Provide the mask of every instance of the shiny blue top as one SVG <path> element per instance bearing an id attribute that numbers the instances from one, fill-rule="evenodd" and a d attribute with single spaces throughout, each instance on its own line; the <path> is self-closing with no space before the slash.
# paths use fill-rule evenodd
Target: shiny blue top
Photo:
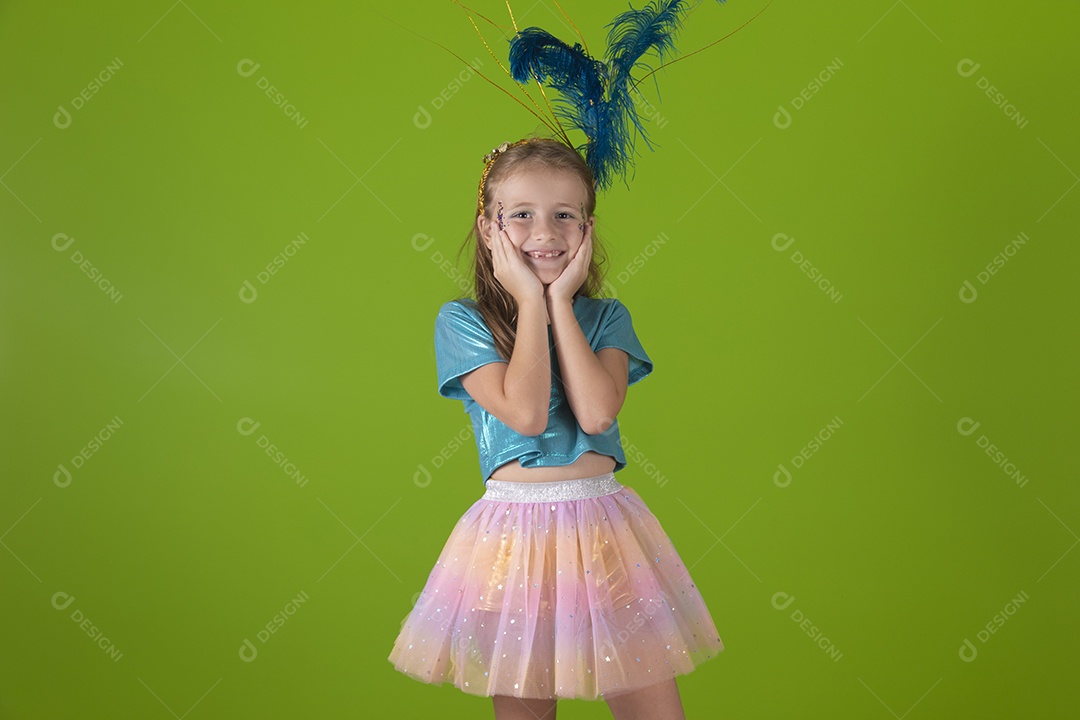
<path id="1" fill-rule="evenodd" d="M 462 298 L 442 305 L 435 324 L 435 348 L 439 394 L 444 397 L 463 400 L 465 410 L 470 416 L 478 449 L 481 473 L 485 483 L 496 468 L 517 458 L 523 467 L 563 466 L 569 464 L 589 450 L 615 458 L 615 472 L 626 466 L 617 420 L 602 434 L 587 435 L 578 424 L 566 397 L 558 369 L 557 352 L 550 346 L 552 383 L 548 425 L 541 434 L 534 436 L 520 435 L 488 412 L 467 393 L 459 381 L 461 376 L 488 363 L 508 362 L 499 355 L 492 335 L 474 301 Z M 615 298 L 597 299 L 579 296 L 573 301 L 573 311 L 593 352 L 609 347 L 622 348 L 628 355 L 628 384 L 632 385 L 649 374 L 654 367 L 635 334 L 627 308 Z"/>

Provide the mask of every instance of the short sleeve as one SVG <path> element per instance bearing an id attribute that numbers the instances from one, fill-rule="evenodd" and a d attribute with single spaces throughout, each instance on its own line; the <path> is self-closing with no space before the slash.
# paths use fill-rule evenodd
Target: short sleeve
<path id="1" fill-rule="evenodd" d="M 434 337 L 438 382 L 438 391 L 441 396 L 453 399 L 468 400 L 469 396 L 461 384 L 460 377 L 477 368 L 493 362 L 507 362 L 497 351 L 492 333 L 483 320 L 478 310 L 469 307 L 458 301 L 452 301 L 443 305 L 436 319 Z"/>
<path id="2" fill-rule="evenodd" d="M 631 317 L 627 308 L 618 299 L 612 299 L 604 318 L 599 340 L 595 348 L 598 352 L 601 348 L 612 347 L 624 350 L 628 355 L 628 385 L 632 385 L 649 375 L 653 369 L 653 364 L 641 344 L 633 328 Z"/>

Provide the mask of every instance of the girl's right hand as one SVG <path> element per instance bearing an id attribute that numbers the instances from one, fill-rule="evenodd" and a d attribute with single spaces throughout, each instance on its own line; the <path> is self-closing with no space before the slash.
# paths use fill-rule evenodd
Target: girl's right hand
<path id="1" fill-rule="evenodd" d="M 491 247 L 494 275 L 501 285 L 512 295 L 519 305 L 531 300 L 544 301 L 544 287 L 540 280 L 526 263 L 519 249 L 515 247 L 504 229 L 496 227 Z"/>

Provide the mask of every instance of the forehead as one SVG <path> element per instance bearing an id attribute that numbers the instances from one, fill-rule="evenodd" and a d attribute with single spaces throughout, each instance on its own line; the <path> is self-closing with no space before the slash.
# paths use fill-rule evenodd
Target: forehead
<path id="1" fill-rule="evenodd" d="M 496 189 L 495 196 L 505 204 L 523 203 L 557 205 L 564 204 L 577 207 L 586 203 L 586 190 L 579 176 L 571 171 L 546 168 L 523 168 L 522 170 L 504 178 Z"/>

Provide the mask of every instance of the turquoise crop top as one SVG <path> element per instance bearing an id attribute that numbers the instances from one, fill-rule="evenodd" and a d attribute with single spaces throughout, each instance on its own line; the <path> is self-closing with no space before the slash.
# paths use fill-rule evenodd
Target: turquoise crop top
<path id="1" fill-rule="evenodd" d="M 492 334 L 473 300 L 464 299 L 447 302 L 440 310 L 435 323 L 435 348 L 439 394 L 444 397 L 463 400 L 464 409 L 470 416 L 478 449 L 481 473 L 485 483 L 496 468 L 517 458 L 523 467 L 561 466 L 570 464 L 585 452 L 591 450 L 615 458 L 615 471 L 621 470 L 626 464 L 616 419 L 605 432 L 594 435 L 586 434 L 577 423 L 559 378 L 557 354 L 552 346 L 550 358 L 553 373 L 548 425 L 541 434 L 534 436 L 520 435 L 488 412 L 466 392 L 460 381 L 461 376 L 488 363 L 507 361 L 498 354 Z M 627 308 L 615 298 L 597 299 L 579 296 L 573 302 L 574 313 L 593 352 L 609 347 L 622 348 L 628 355 L 628 386 L 638 382 L 652 371 L 653 365 L 635 334 Z"/>

